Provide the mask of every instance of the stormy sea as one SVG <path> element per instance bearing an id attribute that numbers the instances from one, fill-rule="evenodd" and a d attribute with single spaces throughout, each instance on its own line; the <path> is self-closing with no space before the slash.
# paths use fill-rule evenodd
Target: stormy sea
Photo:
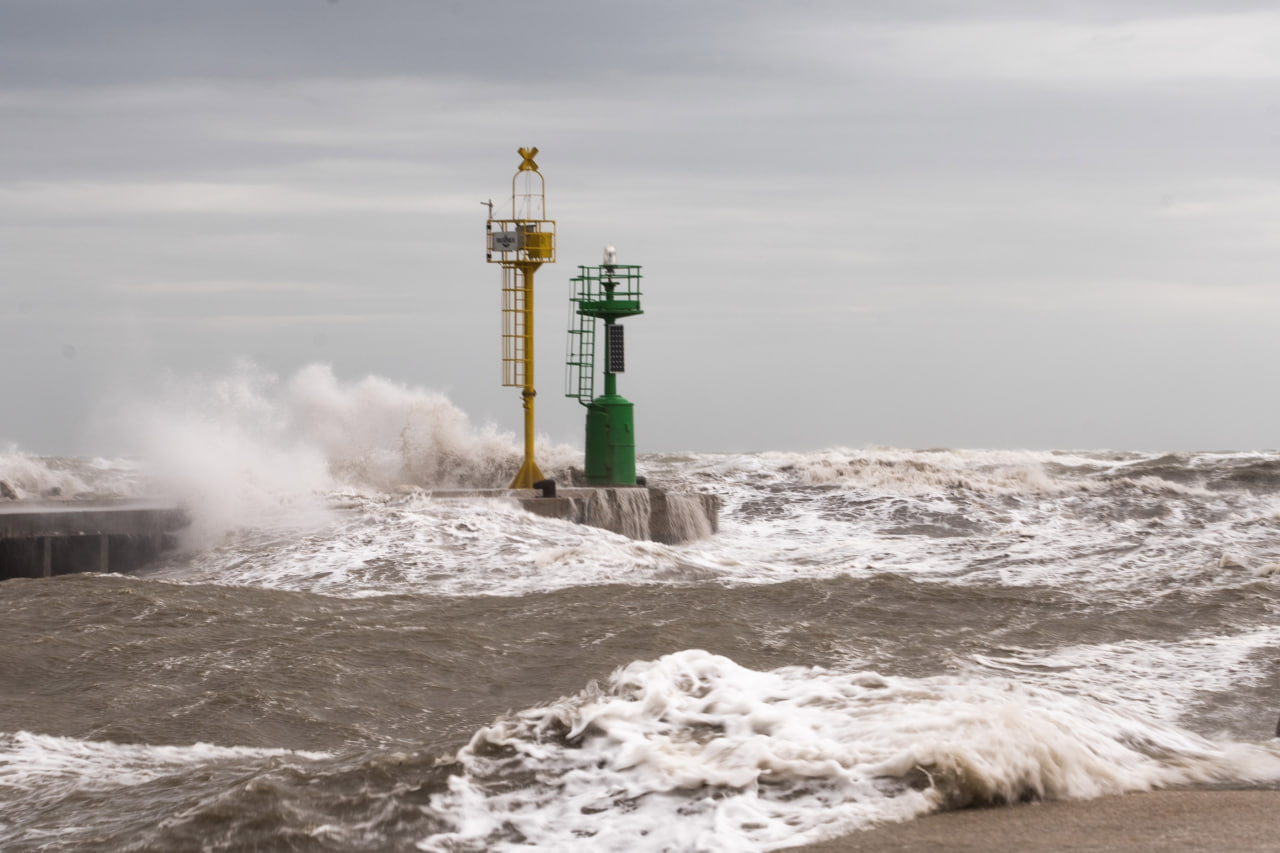
<path id="1" fill-rule="evenodd" d="M 1275 788 L 1280 780 L 1280 452 L 1039 452 L 841 448 L 810 452 L 640 454 L 638 468 L 652 486 L 716 495 L 723 502 L 718 533 L 670 546 L 530 514 L 505 499 L 436 497 L 433 488 L 505 485 L 519 462 L 515 438 L 475 425 L 446 398 L 374 378 L 345 385 L 317 366 L 282 384 L 244 376 L 215 381 L 132 425 L 148 453 L 109 458 L 35 456 L 15 447 L 0 453 L 0 476 L 19 496 L 172 496 L 192 517 L 176 548 L 132 575 L 84 574 L 0 581 L 0 848 L 11 851 L 364 850 L 769 851 L 952 809 L 1166 788 Z M 544 442 L 538 459 L 546 474 L 567 479 L 582 462 L 578 451 Z"/>

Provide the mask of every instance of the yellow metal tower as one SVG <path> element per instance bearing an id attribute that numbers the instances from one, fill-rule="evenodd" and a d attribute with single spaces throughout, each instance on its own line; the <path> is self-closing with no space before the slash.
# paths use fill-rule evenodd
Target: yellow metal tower
<path id="1" fill-rule="evenodd" d="M 502 264 L 503 320 L 502 341 L 503 386 L 522 388 L 524 415 L 524 463 L 509 488 L 530 488 L 543 477 L 534 459 L 534 274 L 541 264 L 555 262 L 555 222 L 545 218 L 545 181 L 534 161 L 538 148 L 518 148 L 522 160 L 512 180 L 512 215 L 510 219 L 493 219 L 490 203 L 490 218 L 487 222 L 486 249 L 488 262 Z"/>

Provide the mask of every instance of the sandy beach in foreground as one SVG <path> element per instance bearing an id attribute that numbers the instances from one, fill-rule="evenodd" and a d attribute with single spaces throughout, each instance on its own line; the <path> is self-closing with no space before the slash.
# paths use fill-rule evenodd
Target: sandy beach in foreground
<path id="1" fill-rule="evenodd" d="M 1022 853 L 1048 853 L 1052 851 L 1125 851 L 1129 853 L 1188 853 L 1204 851 L 1273 851 L 1280 848 L 1280 791 L 1164 791 L 1078 801 L 1063 801 L 949 812 L 899 824 L 891 824 L 835 840 L 791 849 L 812 853 L 853 853 L 857 851 L 1018 851 Z"/>

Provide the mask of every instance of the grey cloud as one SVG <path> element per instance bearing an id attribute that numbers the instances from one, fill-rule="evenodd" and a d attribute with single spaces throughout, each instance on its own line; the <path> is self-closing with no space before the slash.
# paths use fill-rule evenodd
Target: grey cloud
<path id="1" fill-rule="evenodd" d="M 1275 81 L 1243 75 L 1204 79 L 938 74 L 911 34 L 928 30 L 949 51 L 952 28 L 1027 19 L 1052 36 L 1055 22 L 1101 24 L 1262 9 L 1255 3 L 642 3 L 66 2 L 0 3 L 0 239 L 0 339 L 35 366 L 0 383 L 0 394 L 37 402 L 0 420 L 0 436 L 43 450 L 69 447 L 97 393 L 165 371 L 211 373 L 244 356 L 281 375 L 319 359 L 347 378 L 368 372 L 443 389 L 477 420 L 514 418 L 520 402 L 496 381 L 497 270 L 482 261 L 483 199 L 504 202 L 519 145 L 539 145 L 551 214 L 559 220 L 560 263 L 539 273 L 540 426 L 561 441 L 580 437 L 577 405 L 556 406 L 568 277 L 608 242 L 646 269 L 647 313 L 628 330 L 642 449 L 791 447 L 831 444 L 1133 446 L 1261 443 L 1280 412 L 1259 393 L 1239 404 L 1247 417 L 1219 418 L 1242 388 L 1265 387 L 1279 334 L 1272 292 L 1280 206 Z"/>
<path id="2" fill-rule="evenodd" d="M 50 84 L 127 83 L 166 77 L 268 80 L 295 77 L 411 76 L 436 74 L 512 82 L 527 75 L 547 81 L 645 68 L 679 69 L 679 65 L 706 61 L 698 46 L 712 41 L 715 28 L 738 17 L 732 6 L 660 2 L 618 5 L 593 2 L 414 2 L 394 0 L 373 3 L 290 0 L 269 3 L 235 0 L 207 4 L 188 0 L 127 0 L 117 3 L 14 0 L 0 8 L 0 32 L 4 33 L 0 72 L 9 82 Z"/>

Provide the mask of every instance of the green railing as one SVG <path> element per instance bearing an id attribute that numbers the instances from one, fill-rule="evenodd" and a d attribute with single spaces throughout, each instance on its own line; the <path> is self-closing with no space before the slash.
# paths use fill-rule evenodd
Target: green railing
<path id="1" fill-rule="evenodd" d="M 566 360 L 565 396 L 576 398 L 584 407 L 594 399 L 595 358 L 596 354 L 596 319 L 603 319 L 608 325 L 620 318 L 641 314 L 640 266 L 618 264 L 595 267 L 580 266 L 578 276 L 571 280 L 570 311 Z"/>

